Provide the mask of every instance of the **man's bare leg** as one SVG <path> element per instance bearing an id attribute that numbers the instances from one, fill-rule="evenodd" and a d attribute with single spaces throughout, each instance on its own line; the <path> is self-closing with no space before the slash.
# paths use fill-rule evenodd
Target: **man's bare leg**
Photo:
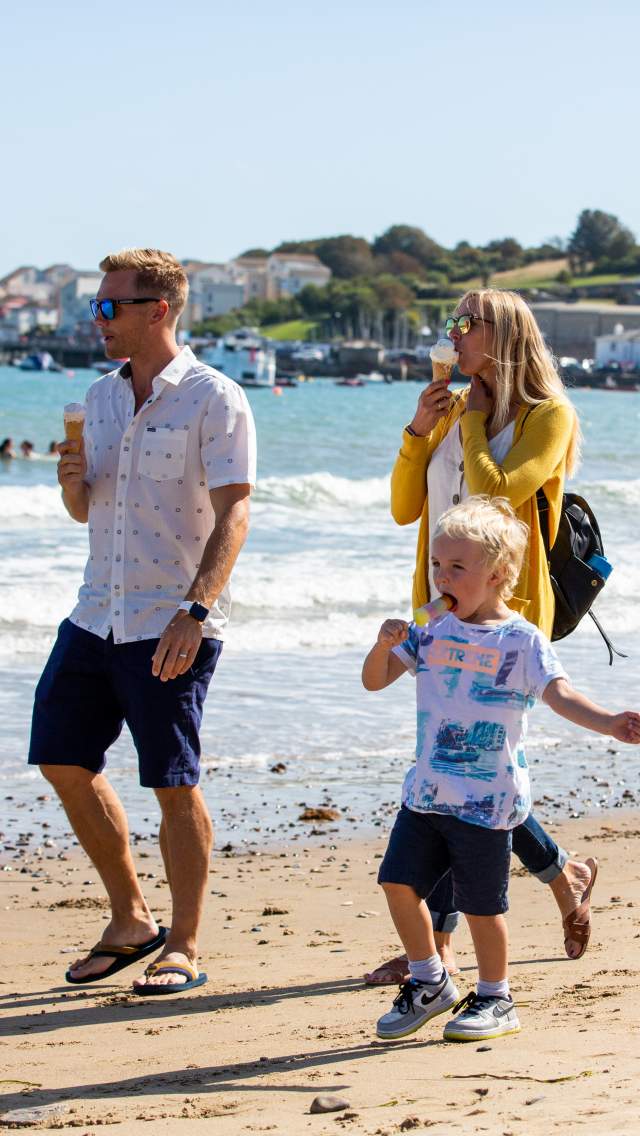
<path id="1" fill-rule="evenodd" d="M 100 876 L 108 895 L 111 908 L 111 918 L 103 932 L 102 941 L 121 946 L 142 944 L 149 941 L 159 931 L 141 891 L 130 848 L 127 818 L 119 798 L 105 777 L 76 766 L 41 765 L 40 769 L 59 797 L 75 834 Z M 101 957 L 87 961 L 79 960 L 70 967 L 74 978 L 92 977 L 105 971 L 113 961 L 113 957 Z"/>
<path id="2" fill-rule="evenodd" d="M 199 787 L 181 786 L 156 790 L 162 813 L 160 844 L 172 897 L 172 913 L 171 928 L 162 953 L 155 961 L 183 966 L 187 964 L 197 970 L 197 935 L 204 904 L 213 839 L 213 825 Z M 133 981 L 138 988 L 147 984 L 182 985 L 186 980 L 182 974 L 170 973 Z"/>

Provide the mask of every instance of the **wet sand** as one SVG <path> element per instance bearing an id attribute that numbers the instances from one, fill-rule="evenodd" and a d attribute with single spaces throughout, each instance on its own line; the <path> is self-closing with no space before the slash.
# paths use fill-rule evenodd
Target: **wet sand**
<path id="1" fill-rule="evenodd" d="M 64 984 L 63 973 L 77 952 L 99 939 L 107 907 L 95 872 L 76 850 L 7 840 L 0 856 L 3 968 L 0 984 L 0 1129 L 8 1131 L 13 1110 L 32 1110 L 27 1126 L 94 1135 L 110 1124 L 122 1133 L 145 1134 L 333 1133 L 342 1130 L 379 1136 L 429 1128 L 442 1132 L 543 1135 L 552 1130 L 592 1134 L 637 1132 L 640 1109 L 640 813 L 618 811 L 552 826 L 553 832 L 569 851 L 598 857 L 600 871 L 593 898 L 594 932 L 586 956 L 575 964 L 565 958 L 559 913 L 548 890 L 515 868 L 511 888 L 512 988 L 523 1027 L 519 1036 L 483 1043 L 449 1045 L 440 1038 L 446 1015 L 402 1043 L 384 1044 L 375 1039 L 375 1019 L 390 1006 L 394 990 L 363 987 L 361 974 L 398 950 L 375 877 L 385 838 L 344 840 L 312 821 L 316 833 L 260 855 L 230 849 L 213 855 L 200 965 L 209 974 L 209 984 L 193 994 L 161 999 L 141 999 L 128 992 L 135 966 L 103 984 L 77 988 Z M 167 890 L 154 844 L 139 840 L 135 852 L 155 914 L 165 922 L 169 916 Z M 461 994 L 473 988 L 476 976 L 467 928 L 458 935 Z M 327 1115 L 310 1115 L 310 1104 L 318 1094 L 338 1095 L 349 1106 Z"/>

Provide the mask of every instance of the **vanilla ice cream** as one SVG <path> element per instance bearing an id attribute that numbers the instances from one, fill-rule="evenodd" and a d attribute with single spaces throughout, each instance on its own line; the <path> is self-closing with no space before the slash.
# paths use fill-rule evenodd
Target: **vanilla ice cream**
<path id="1" fill-rule="evenodd" d="M 441 380 L 450 381 L 453 368 L 458 360 L 458 354 L 452 342 L 449 338 L 445 337 L 439 339 L 436 344 L 431 347 L 430 352 L 430 356 L 432 364 L 432 372 L 434 380 Z"/>

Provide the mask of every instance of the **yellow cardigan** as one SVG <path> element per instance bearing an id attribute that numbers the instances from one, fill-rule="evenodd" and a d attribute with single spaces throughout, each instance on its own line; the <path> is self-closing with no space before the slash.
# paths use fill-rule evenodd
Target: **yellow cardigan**
<path id="1" fill-rule="evenodd" d="M 574 426 L 575 412 L 569 403 L 559 399 L 550 399 L 534 407 L 522 406 L 515 419 L 513 444 L 502 465 L 495 463 L 490 451 L 486 431 L 486 414 L 480 410 L 463 414 L 469 392 L 464 390 L 445 418 L 441 419 L 427 437 L 415 437 L 404 430 L 401 448 L 391 476 L 391 510 L 396 523 L 406 525 L 420 519 L 413 589 L 413 608 L 428 602 L 429 524 L 427 482 L 427 468 L 433 454 L 444 437 L 461 420 L 465 480 L 470 494 L 508 497 L 518 517 L 530 528 L 529 548 L 510 607 L 520 612 L 550 637 L 554 616 L 554 601 L 540 526 L 535 491 L 541 486 L 549 503 L 549 525 L 552 545 L 557 535 L 565 477 L 567 453 Z"/>

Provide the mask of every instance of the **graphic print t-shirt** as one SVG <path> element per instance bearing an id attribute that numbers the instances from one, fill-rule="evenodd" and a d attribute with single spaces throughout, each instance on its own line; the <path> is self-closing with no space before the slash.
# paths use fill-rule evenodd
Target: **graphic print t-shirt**
<path id="1" fill-rule="evenodd" d="M 495 627 L 464 623 L 450 612 L 422 628 L 411 623 L 408 639 L 393 650 L 417 680 L 417 731 L 416 762 L 404 780 L 402 802 L 413 811 L 445 814 L 489 828 L 510 829 L 522 822 L 530 810 L 530 787 L 524 747 L 528 711 L 541 696 L 550 681 L 567 676 L 548 640 L 540 630 L 517 614 Z"/>

